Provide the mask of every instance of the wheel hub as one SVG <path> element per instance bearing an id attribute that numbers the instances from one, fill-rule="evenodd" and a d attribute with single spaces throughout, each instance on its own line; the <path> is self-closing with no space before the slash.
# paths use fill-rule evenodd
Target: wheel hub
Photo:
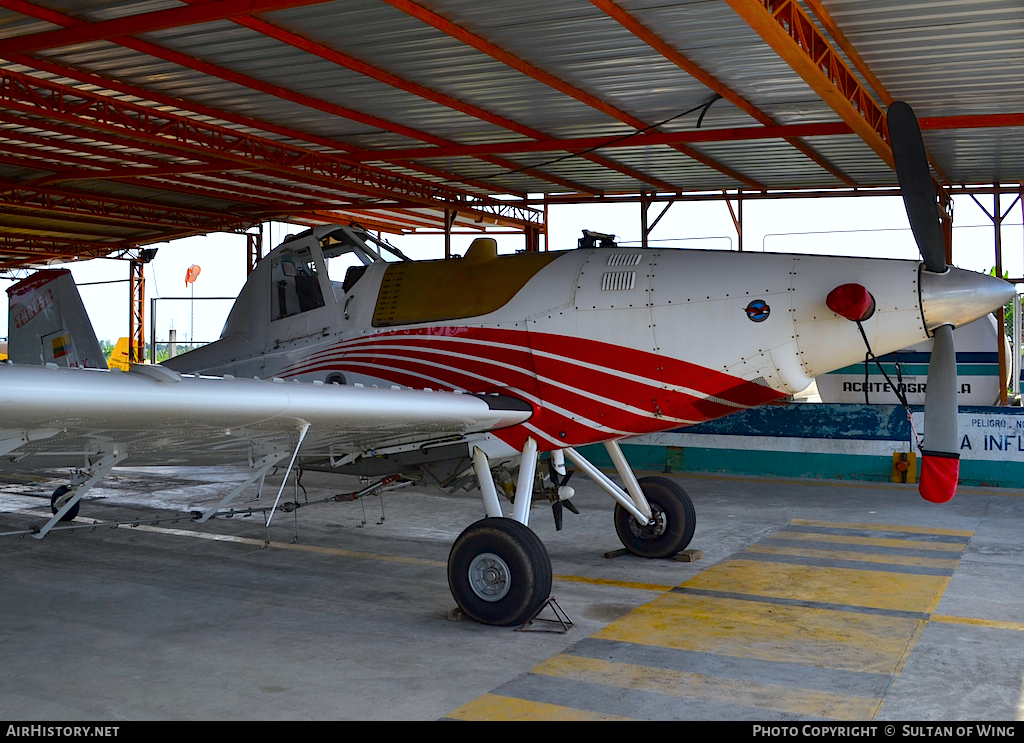
<path id="1" fill-rule="evenodd" d="M 498 556 L 490 552 L 477 555 L 470 564 L 468 570 L 469 584 L 474 594 L 479 598 L 488 602 L 495 602 L 505 597 L 511 588 L 511 572 L 507 564 Z"/>
<path id="2" fill-rule="evenodd" d="M 668 521 L 666 513 L 662 509 L 651 503 L 653 525 L 641 525 L 633 518 L 629 518 L 629 528 L 634 537 L 645 540 L 650 540 L 655 539 L 663 535 L 666 531 L 668 527 Z"/>

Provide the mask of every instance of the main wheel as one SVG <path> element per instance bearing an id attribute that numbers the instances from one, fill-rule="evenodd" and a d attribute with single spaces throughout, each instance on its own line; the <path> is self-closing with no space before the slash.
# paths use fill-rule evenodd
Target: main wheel
<path id="1" fill-rule="evenodd" d="M 55 514 L 59 511 L 58 500 L 68 493 L 71 488 L 65 485 L 57 488 L 52 495 L 51 500 L 51 511 Z M 61 521 L 69 521 L 73 520 L 77 517 L 81 503 L 80 501 L 75 503 L 73 507 L 61 518 Z"/>
<path id="2" fill-rule="evenodd" d="M 448 562 L 449 585 L 456 601 L 465 614 L 481 623 L 502 626 L 522 624 L 533 618 L 550 596 L 552 581 L 552 569 L 550 559 L 542 542 L 527 526 L 508 518 L 485 518 L 467 527 L 453 545 Z"/>
<path id="3" fill-rule="evenodd" d="M 647 477 L 637 481 L 651 508 L 655 524 L 642 527 L 630 513 L 617 504 L 615 511 L 615 526 L 620 540 L 626 549 L 639 556 L 651 558 L 671 557 L 686 547 L 690 542 L 694 534 L 696 519 L 694 506 L 686 491 L 670 479 L 659 477 Z"/>

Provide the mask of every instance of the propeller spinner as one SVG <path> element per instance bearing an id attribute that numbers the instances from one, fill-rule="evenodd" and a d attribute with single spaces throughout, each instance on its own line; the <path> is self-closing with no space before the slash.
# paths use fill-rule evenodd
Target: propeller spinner
<path id="1" fill-rule="evenodd" d="M 1006 303 L 1014 294 L 1013 286 L 998 279 L 950 267 L 945 262 L 945 246 L 936 199 L 920 127 L 912 108 L 904 102 L 895 102 L 888 108 L 888 126 L 896 171 L 909 221 L 924 263 L 920 279 L 922 306 L 926 327 L 932 332 L 934 343 L 929 366 L 924 418 L 925 438 L 921 445 L 922 463 L 919 491 L 926 500 L 939 503 L 949 501 L 955 495 L 959 473 L 957 382 L 956 358 L 953 337 L 954 326 L 976 319 Z"/>

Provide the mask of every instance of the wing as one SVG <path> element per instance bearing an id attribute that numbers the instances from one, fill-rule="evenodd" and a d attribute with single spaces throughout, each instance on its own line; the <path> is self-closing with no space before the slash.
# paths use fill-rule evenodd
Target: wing
<path id="1" fill-rule="evenodd" d="M 0 364 L 0 467 L 77 466 L 100 451 L 127 454 L 127 464 L 158 465 L 241 463 L 270 453 L 293 449 L 300 429 L 308 425 L 300 456 L 339 462 L 370 450 L 428 447 L 431 442 L 450 442 L 463 436 L 516 425 L 532 416 L 532 406 L 518 398 L 353 386 L 183 375 L 160 366 L 135 365 L 130 372 Z"/>

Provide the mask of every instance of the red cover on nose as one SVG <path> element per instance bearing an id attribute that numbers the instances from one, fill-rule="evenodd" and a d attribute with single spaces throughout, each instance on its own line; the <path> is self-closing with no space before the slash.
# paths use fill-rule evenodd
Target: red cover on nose
<path id="1" fill-rule="evenodd" d="M 934 503 L 944 503 L 950 501 L 954 496 L 958 482 L 959 468 L 959 455 L 922 451 L 922 469 L 919 484 L 919 492 L 924 499 Z"/>
<path id="2" fill-rule="evenodd" d="M 832 290 L 828 295 L 826 301 L 827 306 L 834 312 L 854 322 L 866 320 L 873 314 L 875 303 L 874 298 L 866 288 L 859 284 L 852 283 L 842 285 Z"/>

